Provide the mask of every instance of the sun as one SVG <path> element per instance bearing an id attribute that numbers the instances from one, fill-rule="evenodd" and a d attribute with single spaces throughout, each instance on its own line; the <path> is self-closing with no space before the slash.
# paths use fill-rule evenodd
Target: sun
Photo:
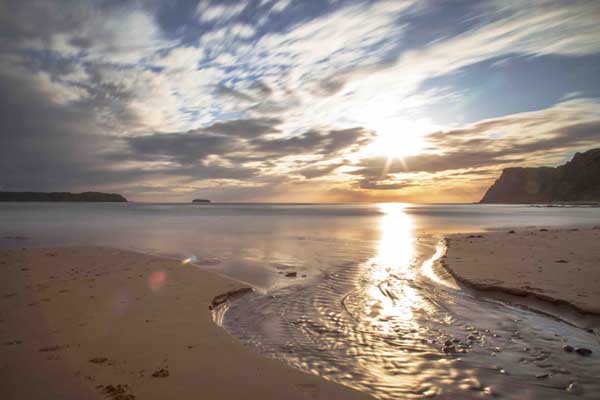
<path id="1" fill-rule="evenodd" d="M 424 138 L 425 134 L 435 129 L 429 121 L 423 120 L 408 120 L 397 118 L 374 122 L 372 128 L 376 133 L 376 137 L 369 147 L 369 152 L 379 155 L 383 155 L 389 158 L 401 158 L 418 154 L 423 148 L 425 144 Z"/>

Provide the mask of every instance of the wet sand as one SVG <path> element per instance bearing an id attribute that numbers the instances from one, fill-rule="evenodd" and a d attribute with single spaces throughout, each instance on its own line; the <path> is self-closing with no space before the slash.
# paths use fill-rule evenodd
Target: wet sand
<path id="1" fill-rule="evenodd" d="M 217 295 L 244 287 L 241 283 L 192 266 L 141 254 L 106 248 L 65 247 L 0 251 L 0 395 L 1 399 L 94 398 L 131 399 L 243 399 L 367 399 L 367 395 L 285 366 L 281 362 L 261 357 L 213 323 L 208 307 Z"/>
<path id="2" fill-rule="evenodd" d="M 519 296 L 531 295 L 541 300 L 561 305 L 568 305 L 583 313 L 600 314 L 600 229 L 550 229 L 509 230 L 494 232 L 453 235 L 447 237 L 447 252 L 443 262 L 444 266 L 459 280 L 482 290 L 496 290 Z"/>

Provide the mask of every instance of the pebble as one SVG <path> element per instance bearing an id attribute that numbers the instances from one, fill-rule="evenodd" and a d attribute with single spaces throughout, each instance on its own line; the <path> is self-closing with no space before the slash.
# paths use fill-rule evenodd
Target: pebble
<path id="1" fill-rule="evenodd" d="M 578 354 L 582 356 L 588 356 L 592 354 L 592 350 L 585 348 L 576 348 L 575 351 Z"/>
<path id="2" fill-rule="evenodd" d="M 567 392 L 575 394 L 581 394 L 582 391 L 580 385 L 576 382 L 571 382 L 566 389 Z"/>
<path id="3" fill-rule="evenodd" d="M 451 346 L 444 346 L 442 349 L 443 352 L 446 353 L 455 353 L 456 351 L 456 347 L 453 345 L 449 345 Z"/>
<path id="4" fill-rule="evenodd" d="M 574 348 L 572 346 L 568 345 L 563 345 L 562 349 L 567 352 L 573 352 L 574 350 Z"/>

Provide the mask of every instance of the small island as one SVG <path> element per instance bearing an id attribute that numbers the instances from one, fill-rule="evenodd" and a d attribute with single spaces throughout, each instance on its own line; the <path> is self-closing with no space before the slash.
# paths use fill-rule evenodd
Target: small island
<path id="1" fill-rule="evenodd" d="M 191 202 L 196 203 L 202 203 L 206 204 L 211 203 L 211 201 L 206 199 L 195 199 Z"/>
<path id="2" fill-rule="evenodd" d="M 5 202 L 127 202 L 128 200 L 120 194 L 95 192 L 72 193 L 68 192 L 0 192 L 0 201 Z"/>

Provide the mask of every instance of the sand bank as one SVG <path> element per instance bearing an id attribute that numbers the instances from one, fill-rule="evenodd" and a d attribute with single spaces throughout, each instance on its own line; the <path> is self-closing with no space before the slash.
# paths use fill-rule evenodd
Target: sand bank
<path id="1" fill-rule="evenodd" d="M 584 313 L 600 314 L 600 229 L 536 229 L 453 235 L 447 238 L 447 252 L 443 262 L 445 267 L 459 280 L 483 290 L 500 290 L 517 295 L 532 295 L 540 299 L 559 304 L 567 304 Z"/>
<path id="2" fill-rule="evenodd" d="M 120 250 L 76 247 L 72 248 L 10 250 L 0 252 L 0 395 L 3 399 L 72 399 L 93 398 L 138 399 L 361 399 L 370 397 L 353 390 L 289 368 L 277 361 L 263 358 L 241 344 L 213 322 L 208 306 L 219 294 L 244 287 L 239 282 L 177 262 Z"/>

